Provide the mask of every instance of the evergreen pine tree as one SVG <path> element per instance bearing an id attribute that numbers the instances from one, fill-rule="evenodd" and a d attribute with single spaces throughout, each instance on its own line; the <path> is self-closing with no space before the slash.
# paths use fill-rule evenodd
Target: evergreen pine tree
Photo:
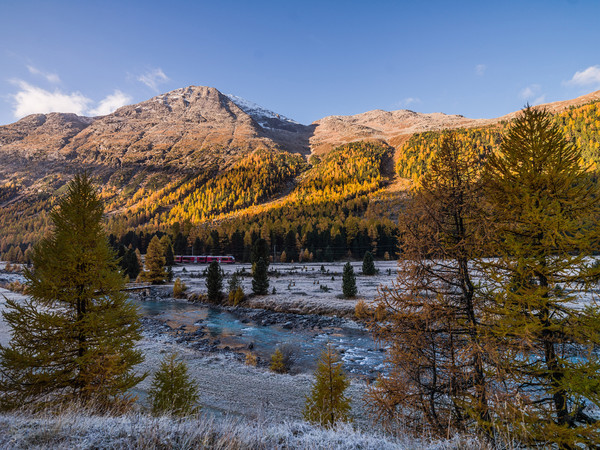
<path id="1" fill-rule="evenodd" d="M 102 226 L 103 208 L 102 202 L 87 174 L 78 175 L 69 183 L 66 195 L 51 214 L 54 229 L 51 235 L 40 242 L 32 254 L 33 270 L 25 269 L 29 297 L 22 302 L 7 300 L 3 317 L 13 333 L 8 347 L 0 346 L 0 405 L 4 410 L 24 405 L 59 404 L 75 400 L 104 407 L 116 404 L 125 405 L 134 399 L 126 392 L 145 377 L 133 373 L 133 367 L 144 359 L 141 352 L 135 348 L 136 341 L 140 339 L 140 325 L 136 307 L 127 301 L 127 296 L 122 291 L 125 282 L 118 270 L 114 252 L 110 247 Z"/>
<path id="2" fill-rule="evenodd" d="M 175 235 L 174 248 L 174 252 L 179 255 L 183 255 L 186 254 L 187 248 L 187 238 L 181 232 L 177 232 Z"/>
<path id="3" fill-rule="evenodd" d="M 172 246 L 169 241 L 166 245 L 165 249 L 165 265 L 168 267 L 172 267 L 175 263 L 175 261 Z"/>
<path id="4" fill-rule="evenodd" d="M 596 350 L 600 344 L 600 312 L 595 306 L 577 307 L 573 306 L 592 285 L 600 270 L 589 263 L 589 257 L 600 245 L 597 221 L 599 190 L 598 185 L 580 164 L 581 152 L 565 138 L 552 116 L 546 111 L 527 107 L 515 121 L 501 145 L 499 154 L 491 156 L 486 180 L 488 200 L 492 210 L 489 222 L 494 232 L 493 251 L 498 257 L 488 261 L 484 267 L 494 293 L 493 303 L 487 312 L 493 320 L 489 332 L 496 341 L 497 353 L 487 355 L 503 378 L 497 387 L 497 401 L 506 404 L 505 410 L 498 413 L 498 424 L 530 445 L 545 445 L 550 440 L 560 448 L 595 447 L 600 441 L 600 422 L 596 416 L 600 403 L 600 359 Z M 597 411 L 595 415 L 586 408 L 590 405 Z"/>
<path id="5" fill-rule="evenodd" d="M 128 275 L 131 281 L 135 281 L 141 270 L 137 254 L 133 248 L 128 248 L 125 253 L 124 260 L 125 274 Z"/>
<path id="6" fill-rule="evenodd" d="M 342 287 L 344 298 L 351 298 L 355 297 L 357 293 L 356 280 L 353 268 L 350 262 L 348 262 L 344 265 L 343 272 Z"/>
<path id="7" fill-rule="evenodd" d="M 197 413 L 199 409 L 198 403 L 198 387 L 197 383 L 190 379 L 187 365 L 182 361 L 177 361 L 177 355 L 173 354 L 164 358 L 159 369 L 154 376 L 151 388 L 149 391 L 149 400 L 153 415 L 170 414 L 177 416 L 184 416 Z"/>
<path id="8" fill-rule="evenodd" d="M 344 395 L 344 392 L 350 384 L 339 360 L 339 357 L 329 343 L 322 354 L 319 363 L 315 372 L 315 381 L 312 387 L 310 396 L 306 397 L 305 409 L 303 415 L 306 420 L 315 423 L 328 427 L 332 427 L 340 421 L 345 422 L 350 421 L 350 399 Z"/>
<path id="9" fill-rule="evenodd" d="M 114 250 L 117 250 L 117 254 L 116 254 L 119 265 L 125 274 L 126 271 L 126 267 L 125 256 L 127 250 L 125 246 L 124 245 L 120 245 L 116 246 L 116 247 L 109 243 L 110 247 Z"/>
<path id="10" fill-rule="evenodd" d="M 199 237 L 196 237 L 193 243 L 192 248 L 192 254 L 195 255 L 201 255 L 203 252 L 204 245 L 203 244 Z"/>
<path id="11" fill-rule="evenodd" d="M 168 268 L 173 266 L 175 262 L 174 259 L 174 255 L 172 247 L 172 242 L 168 235 L 164 234 L 160 239 L 161 244 L 164 250 L 165 266 Z"/>
<path id="12" fill-rule="evenodd" d="M 266 240 L 261 238 L 256 241 L 252 246 L 251 253 L 251 262 L 253 266 L 262 258 L 268 269 L 269 263 L 269 259 L 270 253 L 268 244 Z"/>
<path id="13" fill-rule="evenodd" d="M 261 257 L 253 267 L 253 271 L 252 290 L 255 295 L 268 295 L 269 281 L 266 261 Z"/>
<path id="14" fill-rule="evenodd" d="M 363 275 L 372 276 L 376 274 L 377 273 L 377 269 L 376 269 L 373 256 L 371 252 L 367 251 L 365 254 L 363 259 L 362 270 Z"/>
<path id="15" fill-rule="evenodd" d="M 143 275 L 144 280 L 154 284 L 160 284 L 164 283 L 167 277 L 167 273 L 165 271 L 165 262 L 164 249 L 158 237 L 154 236 L 150 242 L 147 249 L 145 261 L 146 270 Z"/>
<path id="16" fill-rule="evenodd" d="M 222 297 L 223 277 L 223 273 L 221 268 L 218 262 L 214 261 L 210 263 L 207 272 L 206 282 L 207 290 L 207 296 L 209 301 L 216 302 L 220 301 Z"/>

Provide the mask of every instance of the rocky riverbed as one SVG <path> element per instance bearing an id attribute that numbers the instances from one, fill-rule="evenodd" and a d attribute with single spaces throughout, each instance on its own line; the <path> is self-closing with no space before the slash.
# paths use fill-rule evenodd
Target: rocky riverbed
<path id="1" fill-rule="evenodd" d="M 160 297 L 161 288 L 152 288 L 137 301 L 143 314 L 144 329 L 149 335 L 205 353 L 228 354 L 240 362 L 251 356 L 259 367 L 268 367 L 271 354 L 278 348 L 286 348 L 293 361 L 292 373 L 308 373 L 314 369 L 319 355 L 328 343 L 334 346 L 340 354 L 346 369 L 351 375 L 373 380 L 383 365 L 383 350 L 376 345 L 367 330 L 353 320 L 337 317 L 273 312 L 268 310 L 213 305 L 187 302 Z"/>

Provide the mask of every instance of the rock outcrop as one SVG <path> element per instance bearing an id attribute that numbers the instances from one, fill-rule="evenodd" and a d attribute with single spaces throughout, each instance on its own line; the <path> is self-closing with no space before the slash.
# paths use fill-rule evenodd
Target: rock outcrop
<path id="1" fill-rule="evenodd" d="M 57 152 L 66 146 L 72 138 L 94 122 L 93 118 L 80 116 L 68 113 L 51 113 L 47 114 L 36 114 L 28 116 L 12 124 L 0 127 L 0 152 L 5 153 L 13 153 L 28 157 L 35 157 L 57 156 Z"/>
<path id="2" fill-rule="evenodd" d="M 393 147 L 398 147 L 413 133 L 450 128 L 477 126 L 480 121 L 463 117 L 459 115 L 448 115 L 441 113 L 424 114 L 408 110 L 387 111 L 381 110 L 374 110 L 365 113 L 349 116 L 329 116 L 312 123 L 315 127 L 313 135 L 310 139 L 310 145 L 313 152 L 319 154 L 324 153 L 337 146 L 344 143 L 361 140 L 374 141 L 383 141 Z"/>

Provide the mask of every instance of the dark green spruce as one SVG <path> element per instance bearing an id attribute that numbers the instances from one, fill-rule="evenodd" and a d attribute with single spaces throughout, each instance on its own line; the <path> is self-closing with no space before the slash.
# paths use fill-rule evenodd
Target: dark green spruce
<path id="1" fill-rule="evenodd" d="M 354 271 L 352 266 L 350 262 L 348 262 L 344 265 L 343 272 L 342 287 L 343 293 L 344 298 L 354 298 L 357 294 L 356 279 Z"/>
<path id="2" fill-rule="evenodd" d="M 267 265 L 264 259 L 261 256 L 253 267 L 253 271 L 252 290 L 255 295 L 267 295 L 269 286 L 268 272 Z"/>
<path id="3" fill-rule="evenodd" d="M 371 252 L 367 251 L 365 254 L 363 259 L 362 270 L 363 275 L 372 276 L 376 274 L 377 272 L 374 261 L 374 258 Z"/>
<path id="4" fill-rule="evenodd" d="M 207 290 L 207 294 L 208 300 L 214 302 L 218 302 L 222 299 L 223 277 L 223 273 L 221 268 L 218 262 L 214 261 L 210 263 L 210 264 L 207 270 L 206 282 Z"/>

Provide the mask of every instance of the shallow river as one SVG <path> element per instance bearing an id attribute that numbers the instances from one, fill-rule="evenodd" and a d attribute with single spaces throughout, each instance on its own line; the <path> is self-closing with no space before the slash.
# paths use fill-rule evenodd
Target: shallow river
<path id="1" fill-rule="evenodd" d="M 199 339 L 208 340 L 219 348 L 227 348 L 238 351 L 248 351 L 249 345 L 254 354 L 267 361 L 278 346 L 284 344 L 292 346 L 296 360 L 293 370 L 303 372 L 313 370 L 321 352 L 329 341 L 340 354 L 346 371 L 359 376 L 372 377 L 382 370 L 384 355 L 368 332 L 358 328 L 349 321 L 347 326 L 300 329 L 287 329 L 280 325 L 260 325 L 235 312 L 184 302 L 162 301 L 143 301 L 139 303 L 143 315 L 161 320 L 175 329 L 185 329 L 189 334 L 200 330 Z"/>

